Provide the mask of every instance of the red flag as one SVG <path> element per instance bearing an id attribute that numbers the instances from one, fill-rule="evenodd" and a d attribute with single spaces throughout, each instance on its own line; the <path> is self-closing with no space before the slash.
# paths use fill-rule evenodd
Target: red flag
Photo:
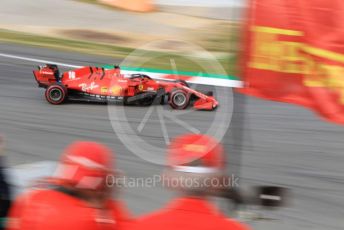
<path id="1" fill-rule="evenodd" d="M 300 0 L 251 0 L 246 28 L 243 57 L 243 79 L 245 83 L 245 88 L 241 92 L 267 99 L 299 104 L 313 109 L 323 117 L 337 123 L 344 124 L 344 1 L 338 0 L 314 0 L 310 1 Z"/>

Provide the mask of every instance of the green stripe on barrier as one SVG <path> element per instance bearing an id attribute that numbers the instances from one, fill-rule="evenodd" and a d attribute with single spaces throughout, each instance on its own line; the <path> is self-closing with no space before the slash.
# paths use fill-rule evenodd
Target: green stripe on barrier
<path id="1" fill-rule="evenodd" d="M 186 76 L 201 77 L 210 78 L 225 79 L 230 80 L 234 80 L 238 81 L 239 79 L 238 77 L 226 75 L 212 74 L 205 73 L 199 72 L 193 72 L 181 71 L 176 72 L 180 75 Z M 121 66 L 121 69 L 124 70 L 130 71 L 145 72 L 157 73 L 168 74 L 175 74 L 175 72 L 171 70 L 160 70 L 151 68 L 135 67 L 129 67 Z M 110 69 L 114 67 L 113 65 L 103 65 L 102 67 L 106 69 Z"/>

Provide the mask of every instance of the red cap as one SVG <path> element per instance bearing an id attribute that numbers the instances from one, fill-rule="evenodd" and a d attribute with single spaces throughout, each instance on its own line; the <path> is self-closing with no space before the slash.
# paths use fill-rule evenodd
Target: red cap
<path id="1" fill-rule="evenodd" d="M 219 171 L 224 168 L 224 155 L 223 146 L 217 141 L 213 138 L 209 136 L 200 134 L 185 134 L 174 139 L 170 145 L 168 149 L 168 163 L 174 170 L 183 172 L 198 173 L 211 173 Z"/>
<path id="2" fill-rule="evenodd" d="M 78 188 L 91 189 L 98 189 L 104 186 L 105 184 L 106 177 L 111 170 L 113 163 L 112 154 L 111 150 L 104 145 L 94 142 L 83 142 L 79 141 L 73 143 L 67 147 L 63 154 L 61 159 L 61 163 L 58 169 L 57 176 L 58 177 Z"/>

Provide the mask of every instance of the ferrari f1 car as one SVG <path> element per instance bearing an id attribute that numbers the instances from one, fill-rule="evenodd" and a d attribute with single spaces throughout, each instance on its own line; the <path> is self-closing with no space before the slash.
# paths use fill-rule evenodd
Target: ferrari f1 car
<path id="1" fill-rule="evenodd" d="M 123 75 L 118 65 L 110 69 L 88 66 L 65 72 L 61 75 L 57 65 L 47 64 L 33 71 L 34 75 L 39 87 L 45 88 L 45 97 L 48 102 L 55 105 L 61 104 L 67 100 L 74 101 L 72 100 L 94 102 L 111 102 L 122 103 L 126 105 L 149 105 L 154 102 L 158 102 L 162 104 L 167 103 L 174 109 L 182 110 L 187 108 L 191 103 L 196 110 L 214 110 L 218 105 L 218 101 L 213 97 L 212 92 L 203 93 L 190 88 L 186 82 L 182 80 L 176 80 L 172 81 L 166 80 L 155 80 L 148 76 L 143 74 Z"/>

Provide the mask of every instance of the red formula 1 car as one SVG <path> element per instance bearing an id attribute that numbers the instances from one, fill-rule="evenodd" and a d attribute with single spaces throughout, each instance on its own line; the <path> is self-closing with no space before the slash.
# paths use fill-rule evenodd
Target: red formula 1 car
<path id="1" fill-rule="evenodd" d="M 171 81 L 155 80 L 144 74 L 134 74 L 127 76 L 121 74 L 120 69 L 117 65 L 112 69 L 107 69 L 89 66 L 66 72 L 60 75 L 58 67 L 52 64 L 46 64 L 33 71 L 36 80 L 39 86 L 46 89 L 45 96 L 48 102 L 55 105 L 60 104 L 68 100 L 103 102 L 111 102 L 122 103 L 126 105 L 130 104 L 141 105 L 149 105 L 156 101 L 162 104 L 168 102 L 173 109 L 186 109 L 190 103 L 193 103 L 194 108 L 200 110 L 213 110 L 218 107 L 218 103 L 212 95 L 212 92 L 202 93 L 189 87 L 185 81 L 179 80 Z"/>

